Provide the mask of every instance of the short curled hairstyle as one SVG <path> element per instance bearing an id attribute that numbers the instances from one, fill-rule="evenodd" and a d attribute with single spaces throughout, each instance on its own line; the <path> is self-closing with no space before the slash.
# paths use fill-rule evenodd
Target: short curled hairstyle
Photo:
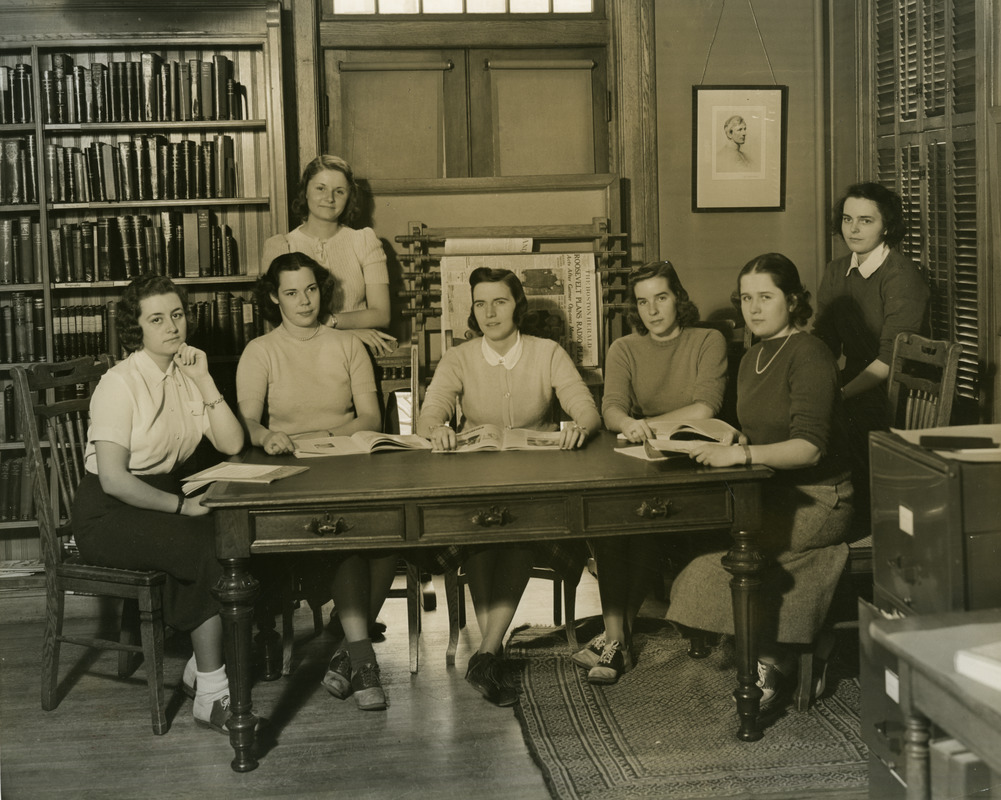
<path id="1" fill-rule="evenodd" d="M 645 336 L 649 332 L 643 322 L 638 310 L 635 287 L 640 282 L 660 277 L 666 280 L 669 288 L 676 298 L 676 311 L 678 326 L 683 329 L 699 321 L 700 316 L 698 307 L 691 300 L 688 293 L 684 288 L 675 268 L 671 262 L 665 260 L 647 263 L 629 274 L 628 283 L 630 289 L 628 320 L 634 332 Z"/>
<path id="2" fill-rule="evenodd" d="M 171 294 L 176 294 L 180 301 L 189 330 L 193 324 L 187 294 L 183 288 L 174 284 L 169 277 L 155 275 L 148 275 L 134 278 L 125 289 L 116 306 L 116 327 L 120 344 L 129 353 L 143 349 L 143 332 L 139 322 L 141 315 L 141 301 L 150 297 Z"/>
<path id="3" fill-rule="evenodd" d="M 770 275 L 776 287 L 782 292 L 790 306 L 790 321 L 798 327 L 803 327 L 813 314 L 813 309 L 809 302 L 810 294 L 802 284 L 797 268 L 791 260 L 779 253 L 767 253 L 752 259 L 740 271 L 737 282 L 737 289 L 731 296 L 731 302 L 741 312 L 740 289 L 741 279 L 747 274 L 758 273 Z"/>
<path id="4" fill-rule="evenodd" d="M 470 274 L 469 281 L 472 298 L 476 285 L 486 282 L 495 283 L 502 283 L 507 286 L 515 302 L 515 308 L 513 316 L 514 325 L 519 329 L 528 309 L 528 303 L 521 281 L 515 273 L 507 269 L 494 269 L 486 267 L 479 267 Z M 483 333 L 475 317 L 475 312 L 471 306 L 468 321 L 469 328 L 479 335 Z"/>
<path id="5" fill-rule="evenodd" d="M 318 319 L 321 323 L 329 316 L 332 298 L 335 290 L 335 280 L 329 271 L 309 256 L 300 252 L 291 252 L 276 257 L 269 266 L 266 272 L 259 276 L 254 286 L 253 293 L 258 312 L 267 322 L 276 327 L 282 323 L 280 306 L 271 298 L 278 295 L 281 272 L 311 269 L 320 291 L 320 298 Z"/>
<path id="6" fill-rule="evenodd" d="M 874 182 L 865 182 L 851 185 L 834 206 L 831 222 L 832 234 L 844 238 L 842 224 L 845 203 L 849 198 L 864 199 L 873 202 L 879 210 L 884 227 L 881 241 L 891 248 L 896 248 L 906 235 L 902 202 L 900 196 L 894 191 Z"/>
<path id="7" fill-rule="evenodd" d="M 354 228 L 361 216 L 361 208 L 359 200 L 359 189 L 353 175 L 353 169 L 343 158 L 326 154 L 315 157 L 304 169 L 291 205 L 293 213 L 303 222 L 307 221 L 309 214 L 307 196 L 307 189 L 310 181 L 323 171 L 330 170 L 341 172 L 345 176 L 349 190 L 349 196 L 345 207 L 338 220 L 339 224 Z"/>

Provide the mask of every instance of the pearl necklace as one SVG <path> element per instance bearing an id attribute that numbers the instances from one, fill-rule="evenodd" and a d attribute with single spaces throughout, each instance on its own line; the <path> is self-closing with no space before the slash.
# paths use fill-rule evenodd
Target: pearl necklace
<path id="1" fill-rule="evenodd" d="M 290 338 L 296 341 L 303 342 L 308 341 L 317 336 L 320 330 L 320 325 L 316 326 L 311 334 L 305 337 L 299 337 L 292 335 L 284 325 L 282 327 L 283 332 Z"/>
<path id="2" fill-rule="evenodd" d="M 755 371 L 757 375 L 763 374 L 770 366 L 788 342 L 798 331 L 792 331 L 786 338 L 780 346 L 767 362 L 764 367 L 760 367 L 760 357 L 763 352 L 763 346 L 759 351 L 756 358 L 755 367 Z"/>

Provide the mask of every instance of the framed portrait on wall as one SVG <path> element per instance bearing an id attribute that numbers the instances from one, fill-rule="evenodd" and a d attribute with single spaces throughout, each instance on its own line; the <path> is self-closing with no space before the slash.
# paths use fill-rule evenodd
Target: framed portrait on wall
<path id="1" fill-rule="evenodd" d="M 692 187 L 692 209 L 696 212 L 783 211 L 785 207 L 787 86 L 693 86 Z"/>

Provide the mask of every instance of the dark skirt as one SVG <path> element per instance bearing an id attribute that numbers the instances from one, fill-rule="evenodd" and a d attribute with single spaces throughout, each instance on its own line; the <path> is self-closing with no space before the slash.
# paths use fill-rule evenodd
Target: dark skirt
<path id="1" fill-rule="evenodd" d="M 175 629 L 189 632 L 220 612 L 218 606 L 210 591 L 223 572 L 215 554 L 215 531 L 213 515 L 194 517 L 138 508 L 125 503 L 105 493 L 96 475 L 87 474 L 77 490 L 72 513 L 72 528 L 82 559 L 92 564 L 123 569 L 158 570 L 167 573 L 164 601 L 164 622 Z M 155 488 L 176 493 L 180 491 L 180 477 L 172 474 L 135 476 Z"/>

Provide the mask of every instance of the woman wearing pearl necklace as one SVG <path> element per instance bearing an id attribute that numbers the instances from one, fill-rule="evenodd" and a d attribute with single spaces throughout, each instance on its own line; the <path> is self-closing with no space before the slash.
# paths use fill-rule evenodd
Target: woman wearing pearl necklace
<path id="1" fill-rule="evenodd" d="M 273 456 L 294 452 L 293 436 L 302 435 L 348 436 L 360 430 L 381 431 L 381 414 L 371 362 L 361 341 L 351 334 L 323 325 L 335 283 L 329 272 L 309 256 L 294 251 L 277 257 L 255 285 L 255 298 L 261 315 L 276 328 L 248 343 L 237 368 L 238 409 L 246 425 L 251 443 Z M 369 632 L 390 589 L 398 555 L 381 552 L 351 552 L 322 559 L 326 573 L 333 572 L 330 590 L 346 637 L 334 655 L 322 683 L 326 689 L 341 700 L 353 693 L 360 709 L 381 710 L 387 705 Z M 266 404 L 268 412 L 268 427 L 261 424 Z M 316 572 L 315 566 L 308 566 L 307 573 Z"/>
<path id="2" fill-rule="evenodd" d="M 690 456 L 706 466 L 767 465 L 776 471 L 763 496 L 763 520 L 756 539 L 770 565 L 765 569 L 757 619 L 759 655 L 759 687 L 763 689 L 762 708 L 773 705 L 792 684 L 796 649 L 814 647 L 821 667 L 813 688 L 818 695 L 824 690 L 824 668 L 834 640 L 820 631 L 848 553 L 844 539 L 853 515 L 853 491 L 845 459 L 832 448 L 831 428 L 836 414 L 841 413 L 837 367 L 827 346 L 802 330 L 813 311 L 794 264 L 782 254 L 770 253 L 751 260 L 740 272 L 734 300 L 751 332 L 760 340 L 743 356 L 738 373 L 737 410 L 742 434 L 738 443 L 707 443 L 696 448 Z M 721 552 L 699 556 L 682 571 L 672 588 L 668 618 L 691 628 L 730 634 L 734 633 L 728 575 L 720 564 Z"/>

